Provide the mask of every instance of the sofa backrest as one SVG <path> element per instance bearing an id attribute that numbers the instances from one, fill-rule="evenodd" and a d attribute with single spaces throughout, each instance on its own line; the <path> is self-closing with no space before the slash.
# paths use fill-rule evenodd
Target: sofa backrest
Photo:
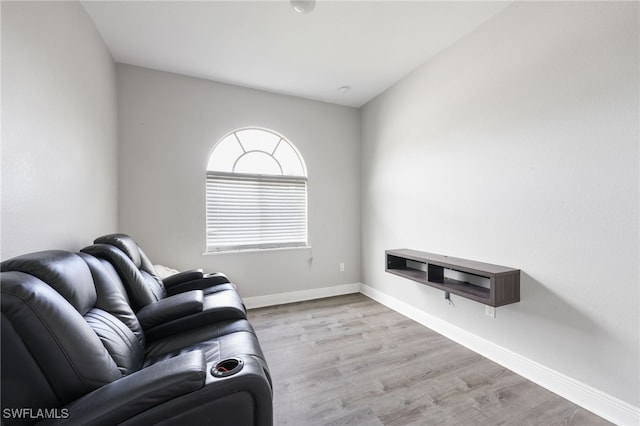
<path id="1" fill-rule="evenodd" d="M 87 255 L 58 251 L 46 251 L 24 255 L 1 262 L 2 317 L 2 406 L 19 408 L 33 406 L 38 408 L 64 405 L 95 389 L 140 369 L 144 359 L 144 335 L 136 318 L 127 302 L 126 295 L 116 273 L 102 262 Z M 35 391 L 31 384 L 42 384 Z"/>
<path id="2" fill-rule="evenodd" d="M 2 325 L 2 363 L 1 367 L 2 383 L 2 408 L 53 408 L 62 406 L 95 389 L 122 377 L 116 363 L 84 316 L 68 301 L 50 285 L 27 273 L 15 271 L 0 272 Z M 93 308 L 84 313 L 92 316 Z"/>
<path id="3" fill-rule="evenodd" d="M 106 260 L 114 267 L 125 286 L 131 305 L 136 312 L 143 307 L 156 302 L 165 298 L 166 294 L 165 288 L 160 279 L 139 268 L 133 260 L 123 251 L 114 245 L 106 244 L 93 244 L 82 249 L 80 253 L 86 253 L 98 258 Z"/>
<path id="4" fill-rule="evenodd" d="M 94 240 L 94 244 L 107 244 L 115 246 L 125 253 L 141 271 L 157 282 L 158 287 L 164 292 L 164 286 L 160 277 L 153 264 L 138 243 L 129 235 L 120 233 L 110 234 L 99 237 Z M 166 293 L 163 293 L 163 297 L 166 297 Z"/>
<path id="5" fill-rule="evenodd" d="M 97 258 L 85 253 L 78 253 L 88 266 L 92 274 L 97 296 L 96 307 L 109 313 L 125 324 L 137 339 L 139 343 L 139 347 L 131 348 L 135 351 L 141 351 L 146 343 L 145 335 L 142 329 L 140 322 L 130 306 L 130 302 L 125 288 L 118 274 L 111 263 L 104 259 Z M 136 357 L 143 358 L 142 351 Z"/>

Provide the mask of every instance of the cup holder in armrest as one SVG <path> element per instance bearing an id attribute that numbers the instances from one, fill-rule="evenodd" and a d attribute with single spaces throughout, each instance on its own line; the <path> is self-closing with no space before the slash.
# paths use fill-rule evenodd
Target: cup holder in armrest
<path id="1" fill-rule="evenodd" d="M 241 370 L 242 370 L 244 363 L 242 359 L 233 357 L 235 358 L 229 358 L 219 361 L 211 370 L 211 374 L 215 377 L 226 377 L 235 374 Z"/>

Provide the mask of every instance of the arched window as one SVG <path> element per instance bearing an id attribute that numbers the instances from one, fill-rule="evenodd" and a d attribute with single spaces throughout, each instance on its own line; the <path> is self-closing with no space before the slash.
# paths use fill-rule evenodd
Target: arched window
<path id="1" fill-rule="evenodd" d="M 259 128 L 244 128 L 229 133 L 214 146 L 208 160 L 206 180 L 206 232 L 207 252 L 247 249 L 259 249 L 307 246 L 307 173 L 302 157 L 293 144 L 281 135 L 273 131 Z"/>

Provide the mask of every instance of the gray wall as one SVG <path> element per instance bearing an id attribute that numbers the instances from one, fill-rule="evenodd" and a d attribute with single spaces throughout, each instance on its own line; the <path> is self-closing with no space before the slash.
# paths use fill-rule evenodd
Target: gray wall
<path id="1" fill-rule="evenodd" d="M 2 135 L 1 234 L 3 259 L 31 251 L 55 248 L 77 250 L 91 241 L 94 236 L 116 229 L 117 213 L 117 170 L 116 166 L 117 128 L 115 66 L 111 56 L 84 9 L 78 2 L 2 2 Z"/>
<path id="2" fill-rule="evenodd" d="M 279 95 L 126 65 L 117 65 L 119 129 L 119 225 L 121 230 L 135 235 L 153 261 L 181 269 L 201 267 L 207 270 L 224 270 L 238 286 L 242 297 L 269 295 L 358 282 L 360 257 L 359 192 L 359 111 L 355 109 Z M 284 135 L 299 149 L 307 165 L 309 182 L 309 234 L 311 249 L 300 249 L 203 255 L 205 248 L 205 175 L 208 156 L 215 143 L 230 131 L 245 126 L 258 126 L 272 129 Z M 345 272 L 339 272 L 339 262 L 345 262 Z"/>
<path id="3" fill-rule="evenodd" d="M 362 280 L 366 284 L 514 352 L 639 407 L 639 219 L 638 4 L 617 2 L 526 2 L 514 4 L 398 83 L 362 109 Z M 455 307 L 448 306 L 442 292 L 384 273 L 384 250 L 404 247 L 504 265 L 522 269 L 522 302 L 499 308 L 495 319 L 485 316 L 483 305 L 453 295 Z"/>

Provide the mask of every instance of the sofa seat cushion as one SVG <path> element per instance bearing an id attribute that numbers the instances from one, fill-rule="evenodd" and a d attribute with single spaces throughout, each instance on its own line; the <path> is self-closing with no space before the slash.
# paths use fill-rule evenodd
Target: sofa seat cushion
<path id="1" fill-rule="evenodd" d="M 254 331 L 247 320 L 237 320 L 213 324 L 152 342 L 147 346 L 144 367 L 160 361 L 177 356 L 183 353 L 195 350 L 201 350 L 205 355 L 207 362 L 216 362 L 222 359 L 235 356 L 248 356 L 257 357 L 264 365 L 264 356 Z"/>

